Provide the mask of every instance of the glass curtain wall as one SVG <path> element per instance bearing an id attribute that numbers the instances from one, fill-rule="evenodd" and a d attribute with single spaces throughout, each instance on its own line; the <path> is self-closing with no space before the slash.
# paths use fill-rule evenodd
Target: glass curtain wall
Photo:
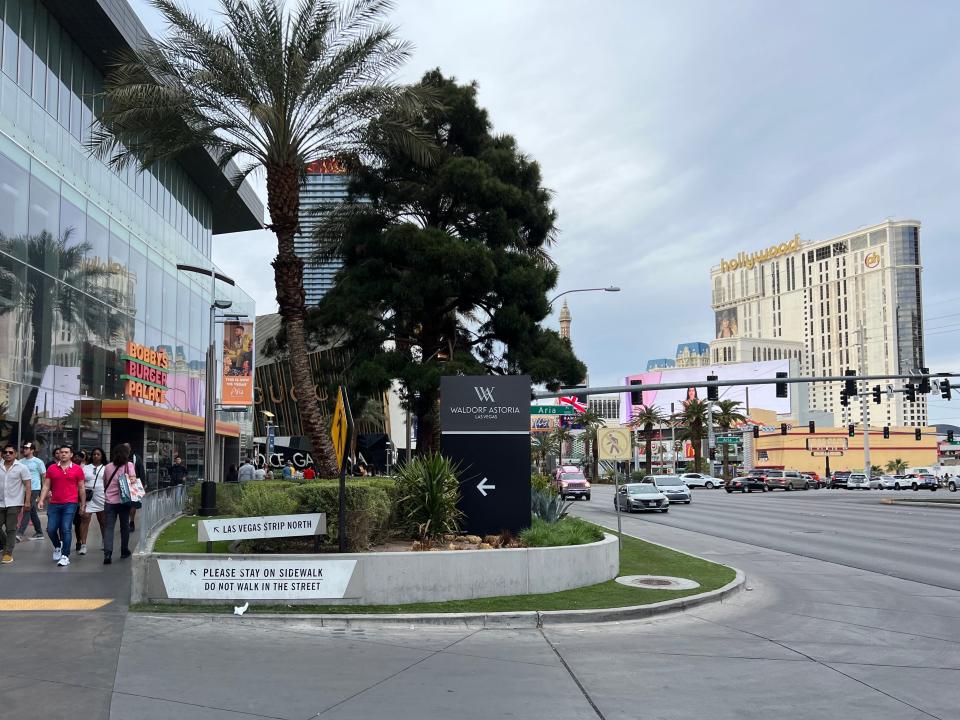
<path id="1" fill-rule="evenodd" d="M 0 441 L 35 439 L 44 447 L 60 442 L 95 444 L 103 432 L 95 400 L 123 398 L 123 353 L 128 341 L 167 350 L 171 360 L 166 408 L 203 415 L 205 352 L 209 339 L 210 284 L 176 270 L 176 262 L 209 265 L 212 209 L 210 203 L 177 164 L 169 163 L 141 173 L 132 168 L 116 172 L 89 156 L 82 144 L 99 109 L 94 97 L 103 79 L 63 29 L 36 0 L 0 0 L 0 254 Z M 236 288 L 222 293 L 235 300 L 235 312 L 254 314 L 252 300 Z"/>

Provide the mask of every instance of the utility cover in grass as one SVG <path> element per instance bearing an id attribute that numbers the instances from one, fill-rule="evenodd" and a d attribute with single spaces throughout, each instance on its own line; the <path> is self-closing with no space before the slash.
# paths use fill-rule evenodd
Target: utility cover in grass
<path id="1" fill-rule="evenodd" d="M 640 575 L 618 576 L 615 581 L 626 586 L 648 589 L 677 590 L 675 591 L 694 589 L 700 587 L 700 584 L 695 581 L 689 579 L 664 576 Z"/>

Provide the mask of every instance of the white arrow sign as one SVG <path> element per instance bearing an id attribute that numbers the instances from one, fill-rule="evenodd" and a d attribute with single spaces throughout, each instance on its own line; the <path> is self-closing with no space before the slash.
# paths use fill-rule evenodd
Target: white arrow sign
<path id="1" fill-rule="evenodd" d="M 485 498 L 487 495 L 487 490 L 492 490 L 496 489 L 496 486 L 492 484 L 488 484 L 488 480 L 485 476 L 476 487 Z"/>

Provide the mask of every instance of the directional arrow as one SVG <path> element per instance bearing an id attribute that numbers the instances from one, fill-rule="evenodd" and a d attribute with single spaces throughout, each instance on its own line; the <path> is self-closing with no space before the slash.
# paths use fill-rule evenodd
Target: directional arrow
<path id="1" fill-rule="evenodd" d="M 220 529 L 218 526 L 214 526 L 213 529 L 214 533 L 220 533 Z"/>
<path id="2" fill-rule="evenodd" d="M 496 486 L 492 484 L 488 484 L 488 480 L 485 476 L 476 487 L 484 497 L 488 496 L 486 490 L 492 490 L 496 489 Z"/>
<path id="3" fill-rule="evenodd" d="M 190 575 L 196 576 L 196 574 L 197 574 L 195 569 L 191 569 L 190 571 Z"/>

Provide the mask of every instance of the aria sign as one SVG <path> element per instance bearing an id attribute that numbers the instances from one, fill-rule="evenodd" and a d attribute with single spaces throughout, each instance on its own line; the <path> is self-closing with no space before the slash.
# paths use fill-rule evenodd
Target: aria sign
<path id="1" fill-rule="evenodd" d="M 168 374 L 170 365 L 169 358 L 165 350 L 154 350 L 130 341 L 127 345 L 127 352 L 120 357 L 125 361 L 125 373 L 120 376 L 125 382 L 125 397 L 165 404 L 166 400 Z"/>

